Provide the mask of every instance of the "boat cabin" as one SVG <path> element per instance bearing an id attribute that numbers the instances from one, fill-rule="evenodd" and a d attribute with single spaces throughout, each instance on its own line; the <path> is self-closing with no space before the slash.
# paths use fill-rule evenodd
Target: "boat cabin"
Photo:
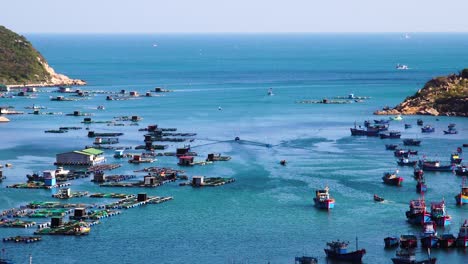
<path id="1" fill-rule="evenodd" d="M 194 157 L 192 156 L 180 156 L 179 159 L 178 165 L 183 166 L 192 166 L 194 162 Z"/>

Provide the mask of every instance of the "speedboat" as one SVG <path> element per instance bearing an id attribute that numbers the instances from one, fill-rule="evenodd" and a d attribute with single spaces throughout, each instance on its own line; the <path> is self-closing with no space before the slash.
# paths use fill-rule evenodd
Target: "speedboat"
<path id="1" fill-rule="evenodd" d="M 397 121 L 401 121 L 403 119 L 401 115 L 398 115 L 394 117 L 390 117 L 391 120 Z"/>

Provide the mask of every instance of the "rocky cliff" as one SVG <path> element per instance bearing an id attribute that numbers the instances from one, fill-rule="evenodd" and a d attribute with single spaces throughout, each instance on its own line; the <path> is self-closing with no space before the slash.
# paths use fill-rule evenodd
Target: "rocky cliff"
<path id="1" fill-rule="evenodd" d="M 388 108 L 374 112 L 374 114 L 381 115 L 395 115 L 399 114 L 406 115 L 432 115 L 436 116 L 440 115 L 453 116 L 461 116 L 468 117 L 468 68 L 457 74 L 452 74 L 447 76 L 434 78 L 426 83 L 423 88 L 418 91 L 415 95 L 408 97 L 401 103 L 394 108 L 390 109 Z"/>
<path id="2" fill-rule="evenodd" d="M 85 85 L 86 81 L 71 79 L 64 75 L 56 73 L 47 63 L 45 59 L 32 45 L 27 39 L 0 25 L 0 84 L 4 84 L 11 87 L 32 86 L 48 86 L 71 85 Z"/>

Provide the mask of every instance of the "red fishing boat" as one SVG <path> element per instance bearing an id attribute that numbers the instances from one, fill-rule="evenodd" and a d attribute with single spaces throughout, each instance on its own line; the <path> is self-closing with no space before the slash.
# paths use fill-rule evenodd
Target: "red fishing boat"
<path id="1" fill-rule="evenodd" d="M 383 182 L 388 185 L 401 186 L 402 182 L 403 182 L 403 178 L 396 175 L 396 173 L 391 174 L 393 173 L 386 172 L 382 178 Z"/>

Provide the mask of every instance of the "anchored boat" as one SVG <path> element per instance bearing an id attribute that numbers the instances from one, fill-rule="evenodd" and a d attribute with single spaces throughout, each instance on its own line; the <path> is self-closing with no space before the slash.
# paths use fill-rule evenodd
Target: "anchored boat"
<path id="1" fill-rule="evenodd" d="M 455 198 L 458 206 L 459 205 L 468 204 L 468 187 L 466 184 L 466 177 L 463 177 L 462 182 L 461 190 L 459 194 L 455 196 Z"/>
<path id="2" fill-rule="evenodd" d="M 330 188 L 326 187 L 322 190 L 316 190 L 316 196 L 314 199 L 315 206 L 320 209 L 324 209 L 329 210 L 333 208 L 334 208 L 335 202 L 335 200 L 329 196 L 329 189 Z"/>
<path id="3" fill-rule="evenodd" d="M 434 258 L 429 257 L 428 259 L 424 260 L 417 261 L 416 258 L 414 251 L 410 250 L 401 250 L 396 252 L 396 257 L 392 259 L 393 264 L 435 264 L 437 260 L 438 259 Z"/>
<path id="4" fill-rule="evenodd" d="M 456 241 L 456 245 L 457 247 L 466 248 L 468 247 L 468 220 L 465 220 L 463 224 L 461 226 L 459 230 L 458 236 Z"/>
<path id="5" fill-rule="evenodd" d="M 415 225 L 422 225 L 423 223 L 431 221 L 431 216 L 426 210 L 425 200 L 423 199 L 418 199 L 414 200 L 410 200 L 410 206 L 409 204 L 410 210 L 406 212 L 406 216 L 409 223 Z"/>
<path id="6" fill-rule="evenodd" d="M 403 183 L 403 178 L 396 175 L 396 173 L 392 173 L 386 172 L 382 178 L 382 179 L 385 184 L 397 186 L 401 186 L 402 181 Z"/>
<path id="7" fill-rule="evenodd" d="M 433 248 L 437 247 L 439 238 L 437 237 L 437 233 L 435 227 L 435 223 L 431 221 L 432 222 L 427 222 L 423 224 L 423 230 L 421 236 L 421 243 L 423 247 L 428 248 Z"/>
<path id="8" fill-rule="evenodd" d="M 324 249 L 324 250 L 328 258 L 355 263 L 359 263 L 362 261 L 362 257 L 366 254 L 366 250 L 364 249 L 358 249 L 358 241 L 356 237 L 356 251 L 348 252 L 348 248 L 349 242 L 343 241 L 337 241 L 327 242 L 327 246 L 329 247 Z"/>
<path id="9" fill-rule="evenodd" d="M 452 220 L 451 216 L 447 214 L 446 210 L 445 201 L 443 200 L 440 202 L 435 202 L 431 203 L 431 217 L 435 224 L 440 227 L 444 227 L 450 225 Z"/>

